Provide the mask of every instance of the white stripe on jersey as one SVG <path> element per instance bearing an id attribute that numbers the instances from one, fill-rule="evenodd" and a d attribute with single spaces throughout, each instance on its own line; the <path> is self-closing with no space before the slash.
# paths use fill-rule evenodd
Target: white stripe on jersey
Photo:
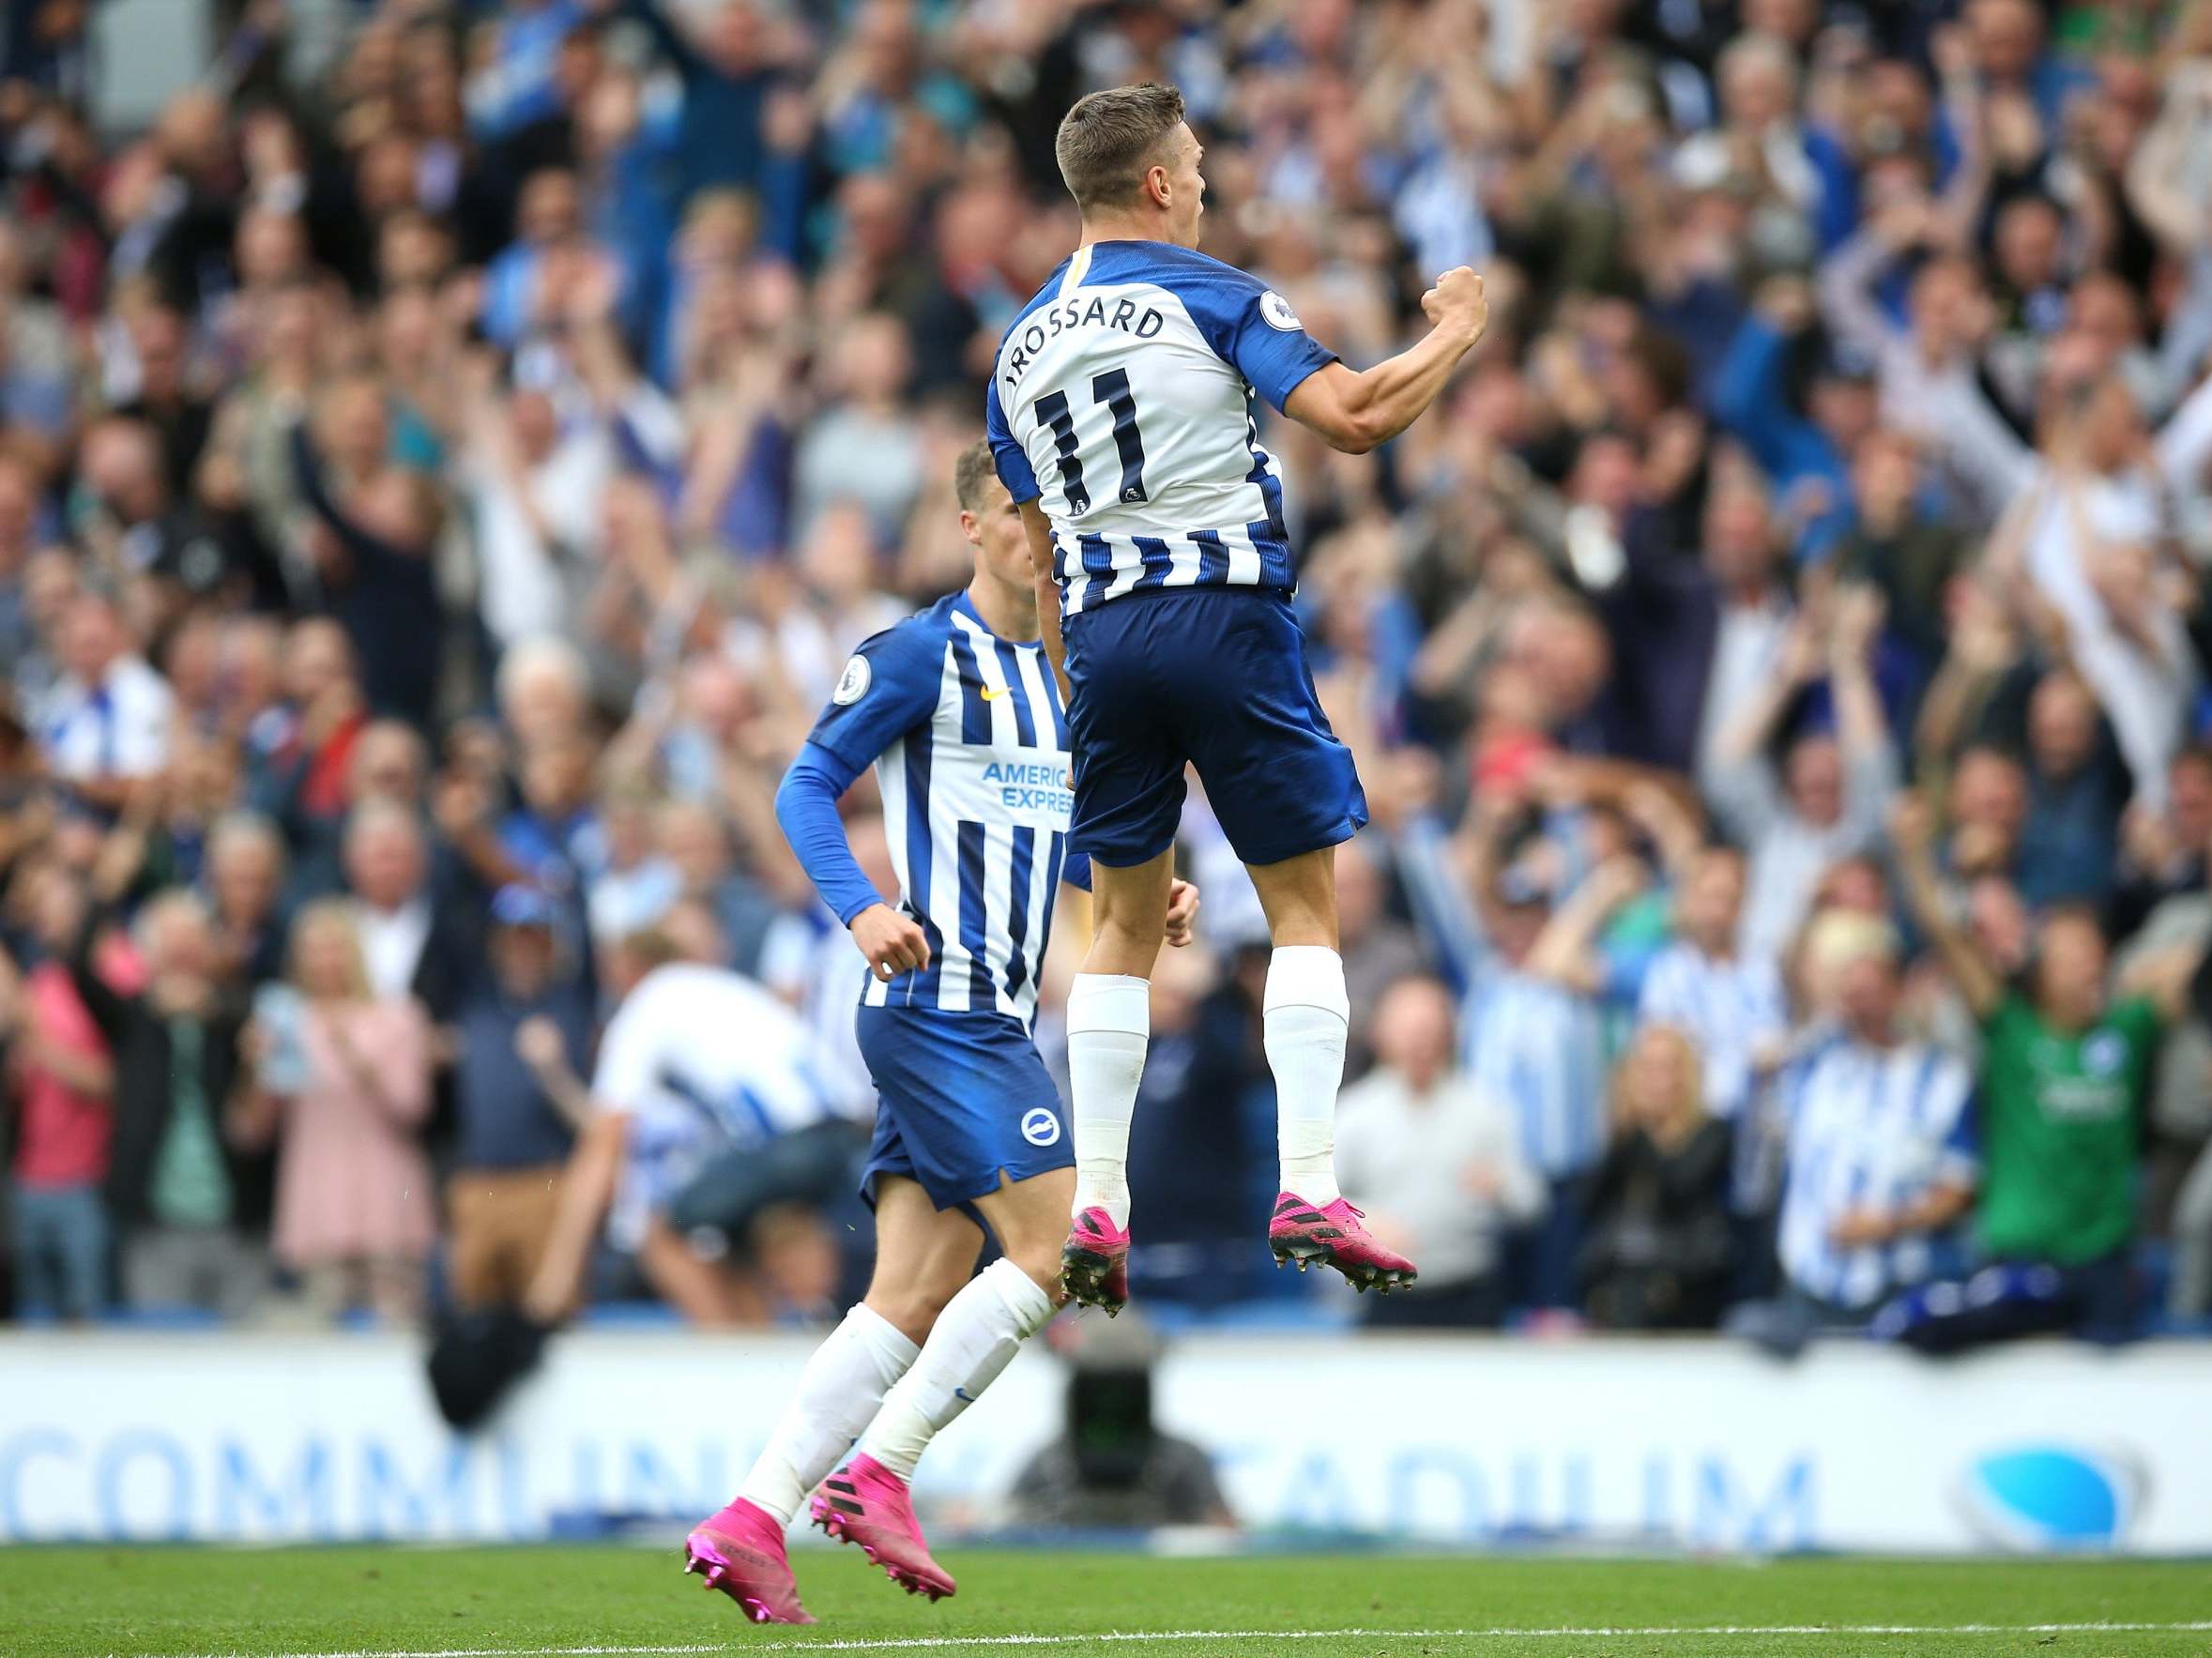
<path id="1" fill-rule="evenodd" d="M 1044 936 L 1050 923 L 1073 800 L 1067 730 L 1056 686 L 1038 644 L 1009 645 L 949 601 L 935 705 L 927 723 L 887 746 L 875 764 L 884 801 L 888 846 L 901 887 L 901 910 L 921 921 L 931 939 L 932 964 L 885 983 L 871 977 L 862 998 L 868 1006 L 928 1006 L 950 1012 L 995 1011 L 1028 1022 L 1033 1020 Z"/>
<path id="2" fill-rule="evenodd" d="M 1201 554 L 1198 543 L 1186 533 L 1168 538 L 1169 572 L 1162 585 L 1171 586 L 1196 586 L 1199 578 Z"/>
<path id="3" fill-rule="evenodd" d="M 947 754 L 944 744 L 934 745 L 929 804 L 930 912 L 938 933 L 931 969 L 937 984 L 936 1006 L 953 1012 L 971 1010 L 971 955 L 961 935 L 960 920 L 964 911 L 958 837 L 961 823 L 981 820 L 982 811 L 963 812 L 955 803 L 954 780 L 938 769 Z M 947 674 L 953 677 L 957 696 L 957 674 L 948 649 Z M 942 731 L 942 703 L 938 726 Z"/>
<path id="4" fill-rule="evenodd" d="M 1239 525 L 1222 528 L 1221 538 L 1228 555 L 1228 584 L 1231 586 L 1257 586 L 1263 580 L 1261 556 L 1248 525 Z"/>
<path id="5" fill-rule="evenodd" d="M 1064 717 L 1059 704 L 1057 680 L 1048 694 L 1046 685 L 1051 671 L 1039 649 L 1018 649 L 1016 662 L 1027 704 L 1037 723 L 1037 738 L 1044 747 L 1065 752 L 1068 746 Z"/>
<path id="6" fill-rule="evenodd" d="M 1147 573 L 1139 556 L 1132 556 L 1124 563 L 1117 553 L 1117 569 L 1100 599 L 1100 602 L 1121 597 L 1134 589 L 1138 580 Z M 1131 545 L 1133 555 L 1135 551 L 1133 541 Z M 1108 546 L 1113 545 L 1109 538 Z"/>

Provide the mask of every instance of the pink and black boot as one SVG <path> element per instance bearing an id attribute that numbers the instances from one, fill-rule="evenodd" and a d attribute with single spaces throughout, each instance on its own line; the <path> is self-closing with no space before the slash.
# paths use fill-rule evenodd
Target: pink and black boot
<path id="1" fill-rule="evenodd" d="M 890 1579 L 912 1593 L 925 1594 L 931 1602 L 954 1594 L 956 1583 L 931 1557 L 913 1512 L 908 1483 L 865 1453 L 857 1454 L 822 1483 L 809 1503 L 812 1519 L 832 1539 L 860 1545 L 872 1562 L 882 1566 Z"/>
<path id="2" fill-rule="evenodd" d="M 721 1590 L 738 1604 L 751 1620 L 757 1623 L 814 1624 L 816 1620 L 802 1606 L 786 1554 L 783 1524 L 769 1513 L 744 1498 L 736 1499 L 692 1531 L 685 1543 L 685 1574 L 704 1574 L 704 1588 Z"/>
<path id="3" fill-rule="evenodd" d="M 1314 1262 L 1336 1269 L 1362 1293 L 1371 1287 L 1386 1293 L 1396 1287 L 1411 1285 L 1418 1276 L 1412 1262 L 1382 1246 L 1363 1224 L 1363 1212 L 1341 1196 L 1321 1207 L 1286 1192 L 1279 1195 L 1269 1227 L 1269 1244 L 1278 1266 L 1293 1261 L 1302 1271 Z"/>

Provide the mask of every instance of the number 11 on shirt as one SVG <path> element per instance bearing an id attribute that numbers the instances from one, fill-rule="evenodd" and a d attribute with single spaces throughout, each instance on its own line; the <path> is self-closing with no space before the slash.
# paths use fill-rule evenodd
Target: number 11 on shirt
<path id="1" fill-rule="evenodd" d="M 1115 442 L 1121 468 L 1120 500 L 1126 505 L 1148 500 L 1143 479 L 1145 457 L 1134 397 L 1125 369 L 1116 369 L 1093 376 L 1091 387 L 1094 402 L 1106 405 L 1113 415 Z M 1070 510 L 1077 515 L 1090 510 L 1091 498 L 1083 476 L 1074 422 L 1065 392 L 1055 391 L 1034 400 L 1033 417 L 1052 430 L 1058 456 L 1058 464 Z"/>

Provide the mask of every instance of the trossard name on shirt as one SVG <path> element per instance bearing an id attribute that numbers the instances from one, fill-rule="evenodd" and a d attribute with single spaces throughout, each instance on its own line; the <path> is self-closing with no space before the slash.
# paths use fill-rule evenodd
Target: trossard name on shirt
<path id="1" fill-rule="evenodd" d="M 1047 343 L 1073 328 L 1102 327 L 1126 333 L 1138 340 L 1150 340 L 1161 332 L 1167 319 L 1158 309 L 1125 297 L 1108 298 L 1100 294 L 1078 295 L 1033 312 L 1011 342 L 1002 377 L 1008 387 L 1016 386 Z"/>

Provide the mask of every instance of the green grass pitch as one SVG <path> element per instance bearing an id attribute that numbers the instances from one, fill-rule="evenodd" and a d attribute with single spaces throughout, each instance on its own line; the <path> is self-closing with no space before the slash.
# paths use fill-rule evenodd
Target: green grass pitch
<path id="1" fill-rule="evenodd" d="M 1216 1658 L 1542 1654 L 1545 1658 L 1892 1654 L 2052 1654 L 2058 1658 L 2212 1653 L 2212 1564 L 2085 1560 L 1936 1563 L 1812 1559 L 1751 1564 L 1569 1559 L 1277 1556 L 1203 1559 L 1050 1552 L 949 1551 L 961 1594 L 934 1607 L 898 1593 L 852 1551 L 804 1550 L 797 1559 L 803 1593 L 822 1622 L 815 1629 L 749 1627 L 726 1601 L 680 1577 L 675 1551 L 616 1547 L 206 1549 L 99 1546 L 0 1548 L 0 1650 L 12 1658 L 206 1658 L 217 1654 L 633 1654 L 808 1651 L 1046 1652 Z"/>

